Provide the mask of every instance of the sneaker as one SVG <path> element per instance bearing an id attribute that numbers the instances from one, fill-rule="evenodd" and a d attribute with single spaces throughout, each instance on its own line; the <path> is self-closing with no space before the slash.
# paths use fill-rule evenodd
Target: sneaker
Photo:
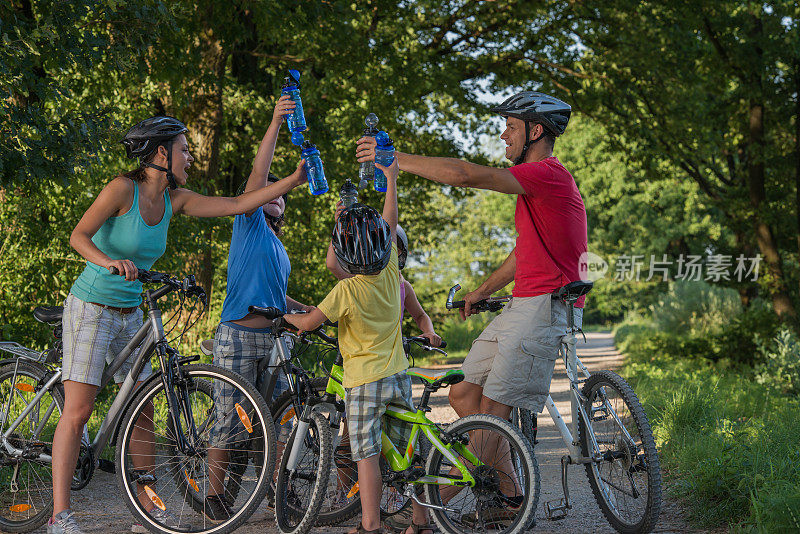
<path id="1" fill-rule="evenodd" d="M 205 500 L 204 510 L 203 511 L 208 519 L 214 522 L 218 522 L 225 521 L 231 518 L 234 514 L 225 498 L 218 495 L 208 495 Z"/>
<path id="2" fill-rule="evenodd" d="M 47 534 L 84 534 L 84 531 L 81 530 L 73 516 L 73 513 L 69 509 L 61 512 L 48 520 L 47 527 Z"/>

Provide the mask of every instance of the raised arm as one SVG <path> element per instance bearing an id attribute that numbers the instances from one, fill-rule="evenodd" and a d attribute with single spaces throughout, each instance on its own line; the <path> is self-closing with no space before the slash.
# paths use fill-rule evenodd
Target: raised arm
<path id="1" fill-rule="evenodd" d="M 387 179 L 387 190 L 385 195 L 384 206 L 382 217 L 388 224 L 390 228 L 392 243 L 396 238 L 396 229 L 398 222 L 397 187 L 397 179 L 399 172 L 397 157 L 390 167 L 385 167 L 381 164 L 375 163 L 376 168 L 384 172 Z"/>
<path id="2" fill-rule="evenodd" d="M 273 158 L 278 135 L 285 116 L 291 113 L 296 105 L 294 101 L 287 95 L 283 95 L 278 101 L 275 107 L 272 120 L 260 144 L 253 163 L 253 168 L 249 177 L 244 191 L 247 192 L 253 191 L 266 186 L 269 172 Z M 247 212 L 247 216 L 252 215 L 253 210 Z"/>
<path id="3" fill-rule="evenodd" d="M 199 217 L 218 217 L 241 214 L 255 209 L 275 199 L 300 185 L 306 183 L 305 160 L 301 160 L 295 172 L 291 175 L 279 181 L 235 197 L 208 197 L 189 190 L 180 188 L 172 191 L 173 212 Z"/>
<path id="4" fill-rule="evenodd" d="M 509 194 L 525 194 L 525 191 L 510 171 L 506 169 L 483 166 L 452 158 L 419 156 L 395 151 L 395 156 L 401 170 L 417 175 L 429 180 L 452 186 L 491 190 Z M 358 162 L 374 161 L 375 141 L 373 137 L 364 137 L 358 140 L 357 156 Z"/>

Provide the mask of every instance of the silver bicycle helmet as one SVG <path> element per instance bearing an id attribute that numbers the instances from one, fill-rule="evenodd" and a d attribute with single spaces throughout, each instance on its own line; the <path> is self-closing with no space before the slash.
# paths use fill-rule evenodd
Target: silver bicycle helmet
<path id="1" fill-rule="evenodd" d="M 350 274 L 376 274 L 385 268 L 389 261 L 391 253 L 391 234 L 388 224 L 374 208 L 360 203 L 356 203 L 342 211 L 337 221 L 332 234 L 332 242 L 335 255 L 342 268 Z"/>
<path id="2" fill-rule="evenodd" d="M 514 163 L 519 164 L 524 161 L 528 148 L 543 136 L 529 141 L 530 131 L 530 123 L 541 124 L 545 130 L 555 137 L 562 135 L 567 127 L 571 114 L 571 106 L 564 102 L 547 94 L 533 91 L 523 91 L 510 97 L 500 104 L 492 107 L 491 110 L 505 117 L 514 117 L 525 122 L 525 137 L 526 141 L 521 154 Z"/>

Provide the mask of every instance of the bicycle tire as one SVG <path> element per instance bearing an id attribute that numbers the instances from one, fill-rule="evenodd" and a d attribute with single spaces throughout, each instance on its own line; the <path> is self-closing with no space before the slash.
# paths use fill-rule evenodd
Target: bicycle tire
<path id="1" fill-rule="evenodd" d="M 295 426 L 282 455 L 275 486 L 275 518 L 277 526 L 285 534 L 305 534 L 314 527 L 317 515 L 325 499 L 331 464 L 333 459 L 332 437 L 329 423 L 319 412 L 311 412 L 307 436 L 297 436 L 299 426 Z M 309 443 L 311 452 L 314 458 L 308 458 L 317 462 L 310 464 L 312 471 L 301 473 L 297 470 L 290 474 L 287 467 L 293 444 L 298 437 Z M 306 479 L 309 477 L 315 478 L 306 503 L 298 501 L 296 506 L 290 506 L 290 495 L 297 499 L 293 481 Z"/>
<path id="2" fill-rule="evenodd" d="M 611 483 L 606 484 L 601 473 L 601 468 L 594 462 L 585 464 L 586 471 L 595 499 L 606 518 L 614 529 L 622 533 L 649 533 L 656 525 L 661 509 L 662 480 L 658 455 L 650 426 L 643 408 L 634 391 L 622 377 L 611 371 L 594 372 L 585 382 L 582 393 L 586 399 L 584 406 L 588 417 L 594 420 L 594 414 L 605 410 L 604 420 L 614 421 L 614 426 L 619 427 L 617 420 L 621 421 L 634 441 L 639 437 L 635 454 L 630 445 L 623 443 L 627 440 L 622 433 L 613 440 L 614 450 L 602 451 L 602 455 L 614 459 L 604 461 L 600 464 L 610 464 L 610 469 L 622 468 L 630 482 L 629 487 L 638 489 L 633 479 L 633 474 L 645 471 L 647 483 L 647 497 L 640 519 L 634 522 L 628 522 L 613 510 L 619 507 L 609 500 L 620 501 L 610 489 L 607 494 L 601 485 L 613 488 Z M 604 397 L 603 406 L 608 402 L 607 388 L 611 388 L 624 404 L 629 415 L 619 419 L 618 409 L 612 407 L 617 417 L 610 416 L 606 409 L 594 408 L 595 399 Z M 580 416 L 578 428 L 583 457 L 590 456 L 591 440 L 585 426 L 584 418 Z M 601 449 L 609 440 L 597 435 L 597 424 L 592 424 Z"/>
<path id="3" fill-rule="evenodd" d="M 265 435 L 264 445 L 266 461 L 260 466 L 254 465 L 253 489 L 242 505 L 225 521 L 209 524 L 204 516 L 189 504 L 189 509 L 203 519 L 201 528 L 192 527 L 189 532 L 200 533 L 227 534 L 235 530 L 252 515 L 263 500 L 268 488 L 275 459 L 275 441 L 274 428 L 265 401 L 254 387 L 238 374 L 223 368 L 206 364 L 181 365 L 182 375 L 191 383 L 205 379 L 218 380 L 234 388 L 235 394 L 251 407 L 248 432 L 257 432 Z M 163 382 L 158 378 L 154 378 L 143 385 L 132 400 L 126 406 L 116 445 L 117 479 L 127 506 L 136 519 L 151 532 L 174 534 L 188 531 L 180 528 L 169 527 L 153 520 L 143 507 L 133 488 L 137 483 L 131 478 L 134 466 L 128 458 L 133 430 L 145 404 L 153 399 L 159 392 L 163 392 Z M 184 470 L 179 458 L 175 461 L 161 462 L 167 472 L 163 478 L 175 481 L 175 470 Z M 174 445 L 170 440 L 174 441 L 170 430 L 163 436 L 166 442 L 165 449 L 169 451 Z M 186 503 L 185 497 L 164 494 Z M 202 440 L 194 446 L 210 448 Z M 207 451 L 197 452 L 198 458 L 205 458 Z M 161 497 L 155 491 L 156 499 L 150 497 L 154 504 Z M 183 520 L 185 509 L 181 508 L 179 519 Z"/>
<path id="4" fill-rule="evenodd" d="M 357 494 L 346 501 L 346 505 L 340 508 L 333 508 L 330 502 L 333 496 L 327 495 L 319 513 L 315 525 L 319 527 L 335 525 L 351 519 L 361 512 L 360 498 Z M 293 406 L 292 392 L 286 390 L 272 403 L 271 410 L 277 434 L 281 419 Z M 339 480 L 339 466 L 351 461 L 351 459 L 341 455 L 334 450 L 334 456 L 331 475 L 330 480 Z M 327 386 L 328 378 L 322 377 L 312 378 L 311 386 L 317 394 L 323 395 Z M 357 481 L 357 473 L 355 478 L 352 482 Z"/>
<path id="5" fill-rule="evenodd" d="M 230 502 L 235 502 L 238 493 L 239 485 L 237 481 L 243 473 L 245 464 L 249 459 L 238 454 L 234 451 L 229 460 L 232 467 L 229 468 L 228 479 L 225 484 L 225 498 Z M 175 470 L 174 475 L 176 481 L 183 489 L 183 494 L 186 501 L 196 513 L 203 513 L 205 507 L 203 498 L 195 491 L 190 483 L 187 473 L 183 470 Z M 213 401 L 213 393 L 211 385 L 205 380 L 192 381 L 193 391 L 201 393 Z M 203 430 L 213 424 L 213 404 L 208 411 L 208 419 L 198 426 L 198 432 L 202 434 Z M 195 483 L 204 482 L 192 472 L 192 479 Z M 250 442 L 242 444 L 246 447 Z"/>
<path id="6" fill-rule="evenodd" d="M 519 509 L 509 513 L 509 517 L 502 520 L 510 522 L 505 528 L 496 532 L 506 534 L 519 534 L 527 531 L 535 522 L 535 515 L 538 504 L 541 486 L 539 470 L 531 445 L 518 428 L 514 427 L 510 422 L 496 416 L 484 414 L 475 414 L 457 420 L 447 427 L 447 433 L 452 437 L 468 437 L 470 432 L 478 430 L 491 430 L 508 440 L 509 446 L 513 448 L 523 466 L 526 479 L 519 484 L 528 490 L 523 497 L 523 501 Z M 471 528 L 465 521 L 465 516 L 461 516 L 456 523 L 445 510 L 432 509 L 432 517 L 441 531 L 451 534 L 463 534 L 471 532 L 486 532 L 485 525 L 474 524 Z M 436 476 L 443 472 L 446 458 L 439 449 L 434 447 L 429 454 L 426 466 L 427 476 Z M 425 484 L 425 492 L 427 503 L 443 506 L 438 484 Z M 479 467 L 471 470 L 474 476 L 479 472 Z M 490 524 L 499 524 L 500 520 L 489 520 Z M 466 488 L 474 493 L 480 489 Z M 484 497 L 477 497 L 477 502 Z M 479 522 L 486 523 L 486 519 Z"/>
<path id="7" fill-rule="evenodd" d="M 32 478 L 34 483 L 41 482 L 44 486 L 43 491 L 35 492 L 43 497 L 36 499 L 26 499 L 24 503 L 7 494 L 13 493 L 10 488 L 14 467 L 4 461 L 0 465 L 0 524 L 0 532 L 28 532 L 39 528 L 51 517 L 53 508 L 52 481 L 52 467 L 32 460 L 21 460 L 20 471 L 24 470 L 28 473 L 40 473 Z M 17 370 L 17 379 L 14 385 L 25 384 L 34 388 L 44 383 L 50 373 L 46 368 L 32 362 L 20 361 Z M 13 359 L 0 364 L 0 413 L 5 412 L 8 400 L 3 383 L 13 379 L 17 360 Z M 63 410 L 64 401 L 62 388 L 56 386 L 49 393 L 59 413 Z M 19 414 L 27 404 L 21 397 L 19 403 L 12 402 L 6 421 L 6 426 L 16 419 L 15 408 L 20 408 Z M 10 437 L 20 444 L 26 439 L 15 431 Z M 50 438 L 49 447 L 43 442 L 44 452 L 52 455 L 52 434 Z M 0 461 L 10 458 L 4 448 L 0 448 Z M 22 473 L 22 481 L 30 486 L 31 476 Z M 9 384 L 8 393 L 12 388 L 18 391 L 22 391 Z M 28 378 L 22 382 L 18 381 L 20 376 Z M 30 399 L 36 393 L 30 390 Z M 34 466 L 43 466 L 43 469 L 34 469 Z M 33 411 L 43 412 L 41 407 Z M 18 510 L 12 512 L 12 506 Z M 55 421 L 60 417 L 56 416 Z"/>

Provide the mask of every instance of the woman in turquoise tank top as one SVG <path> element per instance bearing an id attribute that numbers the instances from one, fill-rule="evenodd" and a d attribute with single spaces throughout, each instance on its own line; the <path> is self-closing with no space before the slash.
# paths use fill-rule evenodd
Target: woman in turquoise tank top
<path id="1" fill-rule="evenodd" d="M 48 533 L 81 532 L 70 510 L 70 486 L 78 455 L 82 431 L 91 414 L 105 364 L 111 361 L 142 324 L 141 285 L 137 280 L 138 269 L 149 269 L 165 251 L 168 226 L 174 213 L 200 217 L 217 217 L 241 214 L 259 208 L 307 181 L 302 159 L 295 172 L 283 180 L 245 193 L 236 197 L 207 197 L 184 188 L 193 159 L 185 135 L 188 130 L 183 123 L 172 117 L 152 117 L 129 129 L 123 141 L 129 158 L 138 158 L 140 164 L 137 169 L 116 177 L 104 187 L 71 234 L 70 245 L 87 260 L 86 267 L 73 285 L 64 305 L 63 324 L 63 365 L 64 407 L 54 435 L 52 457 L 54 513 L 48 524 Z M 167 511 L 155 509 L 149 499 L 142 497 L 141 502 L 161 523 L 179 527 L 179 521 Z M 141 433 L 134 441 L 152 442 L 152 418 L 149 423 L 141 420 L 137 424 Z M 114 377 L 117 383 L 122 382 L 136 356 L 135 352 Z M 152 372 L 148 363 L 138 378 L 141 382 Z M 113 266 L 121 275 L 109 274 Z M 144 457 L 152 453 L 142 449 Z"/>

